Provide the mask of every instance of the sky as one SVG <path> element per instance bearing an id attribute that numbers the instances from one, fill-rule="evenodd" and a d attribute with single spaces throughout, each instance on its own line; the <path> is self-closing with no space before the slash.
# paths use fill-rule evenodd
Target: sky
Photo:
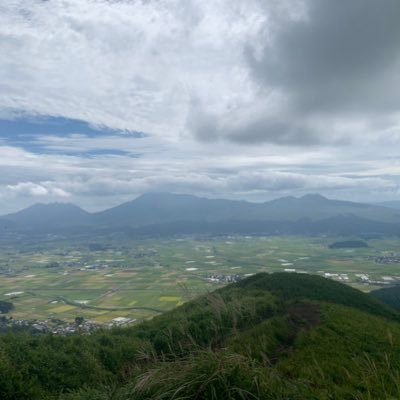
<path id="1" fill-rule="evenodd" d="M 12 212 L 38 202 L 70 202 L 94 212 L 132 199 L 145 192 L 165 191 L 210 197 L 264 201 L 283 196 L 318 192 L 328 197 L 367 202 L 400 200 L 400 0 L 274 0 L 9 0 L 0 2 L 0 215 Z"/>

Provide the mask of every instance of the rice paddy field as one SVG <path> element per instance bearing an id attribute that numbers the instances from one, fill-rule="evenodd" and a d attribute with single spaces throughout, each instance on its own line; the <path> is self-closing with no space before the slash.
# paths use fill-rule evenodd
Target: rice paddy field
<path id="1" fill-rule="evenodd" d="M 194 297 L 223 285 L 229 280 L 247 276 L 261 271 L 270 272 L 282 271 L 325 275 L 366 291 L 385 285 L 400 283 L 400 264 L 396 258 L 400 251 L 400 241 L 396 238 L 369 240 L 367 248 L 347 249 L 330 249 L 329 244 L 341 238 L 313 237 L 235 237 L 201 238 L 186 237 L 170 239 L 136 240 L 73 243 L 66 241 L 51 242 L 40 246 L 28 245 L 21 249 L 21 245 L 0 247 L 0 300 L 11 301 L 15 307 L 9 315 L 16 319 L 43 319 L 56 318 L 71 322 L 77 315 L 98 323 L 105 324 L 118 317 L 126 317 L 139 321 L 173 308 Z"/>

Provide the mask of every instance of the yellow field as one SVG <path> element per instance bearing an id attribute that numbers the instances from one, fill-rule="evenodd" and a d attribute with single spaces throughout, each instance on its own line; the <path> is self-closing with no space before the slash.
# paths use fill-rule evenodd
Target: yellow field
<path id="1" fill-rule="evenodd" d="M 175 296 L 160 296 L 159 299 L 161 301 L 173 302 L 177 302 L 181 300 L 181 297 Z"/>
<path id="2" fill-rule="evenodd" d="M 70 311 L 76 308 L 75 306 L 69 305 L 63 305 L 51 309 L 50 311 L 53 312 L 58 313 L 62 313 L 68 311 Z"/>

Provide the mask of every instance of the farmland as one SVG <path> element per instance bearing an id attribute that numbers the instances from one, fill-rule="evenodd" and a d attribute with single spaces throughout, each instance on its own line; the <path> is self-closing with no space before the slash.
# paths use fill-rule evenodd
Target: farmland
<path id="1" fill-rule="evenodd" d="M 214 289 L 227 283 L 258 272 L 272 272 L 281 271 L 318 274 L 340 280 L 364 291 L 400 281 L 400 264 L 395 260 L 400 251 L 400 242 L 394 238 L 368 240 L 368 247 L 353 249 L 330 249 L 329 245 L 339 238 L 315 237 L 188 237 L 166 239 L 128 240 L 107 240 L 72 242 L 59 240 L 35 245 L 31 244 L 0 247 L 0 300 L 12 301 L 15 307 L 9 315 L 16 319 L 38 319 L 55 318 L 72 322 L 77 315 L 99 324 L 108 324 L 115 318 L 123 317 L 138 321 L 171 309 L 200 294 Z M 382 260 L 390 260 L 385 264 Z"/>

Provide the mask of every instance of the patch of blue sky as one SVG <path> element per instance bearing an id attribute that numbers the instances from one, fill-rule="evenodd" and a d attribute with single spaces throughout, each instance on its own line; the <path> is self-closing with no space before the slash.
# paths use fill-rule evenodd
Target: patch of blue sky
<path id="1" fill-rule="evenodd" d="M 144 133 L 133 131 L 128 132 L 115 130 L 105 127 L 101 127 L 93 126 L 81 120 L 68 119 L 60 117 L 25 117 L 10 120 L 6 119 L 0 119 L 0 142 L 7 145 L 19 147 L 34 153 L 61 153 L 57 149 L 53 149 L 37 139 L 49 136 L 67 137 L 73 135 L 81 135 L 88 138 L 97 138 L 113 136 L 124 136 L 129 135 L 130 138 L 142 138 L 146 136 Z M 85 151 L 63 149 L 62 153 L 66 155 L 87 156 L 91 157 L 100 156 L 120 156 L 127 155 L 138 158 L 139 154 L 133 154 L 127 151 L 115 149 L 93 149 Z"/>
<path id="2" fill-rule="evenodd" d="M 68 119 L 60 117 L 25 117 L 10 120 L 0 119 L 0 137 L 13 139 L 13 138 L 22 136 L 41 135 L 51 135 L 62 136 L 74 134 L 80 134 L 91 137 L 97 137 L 103 135 L 119 135 L 128 134 L 132 137 L 142 137 L 146 135 L 141 132 L 123 131 L 115 130 L 105 127 L 99 127 L 91 125 L 86 122 L 80 120 Z"/>
<path id="3" fill-rule="evenodd" d="M 136 158 L 140 157 L 141 153 L 134 153 L 126 151 L 114 149 L 95 149 L 97 150 L 93 150 L 81 152 L 64 152 L 64 154 L 70 155 L 74 155 L 90 157 L 111 156 L 127 156 L 131 157 Z"/>

